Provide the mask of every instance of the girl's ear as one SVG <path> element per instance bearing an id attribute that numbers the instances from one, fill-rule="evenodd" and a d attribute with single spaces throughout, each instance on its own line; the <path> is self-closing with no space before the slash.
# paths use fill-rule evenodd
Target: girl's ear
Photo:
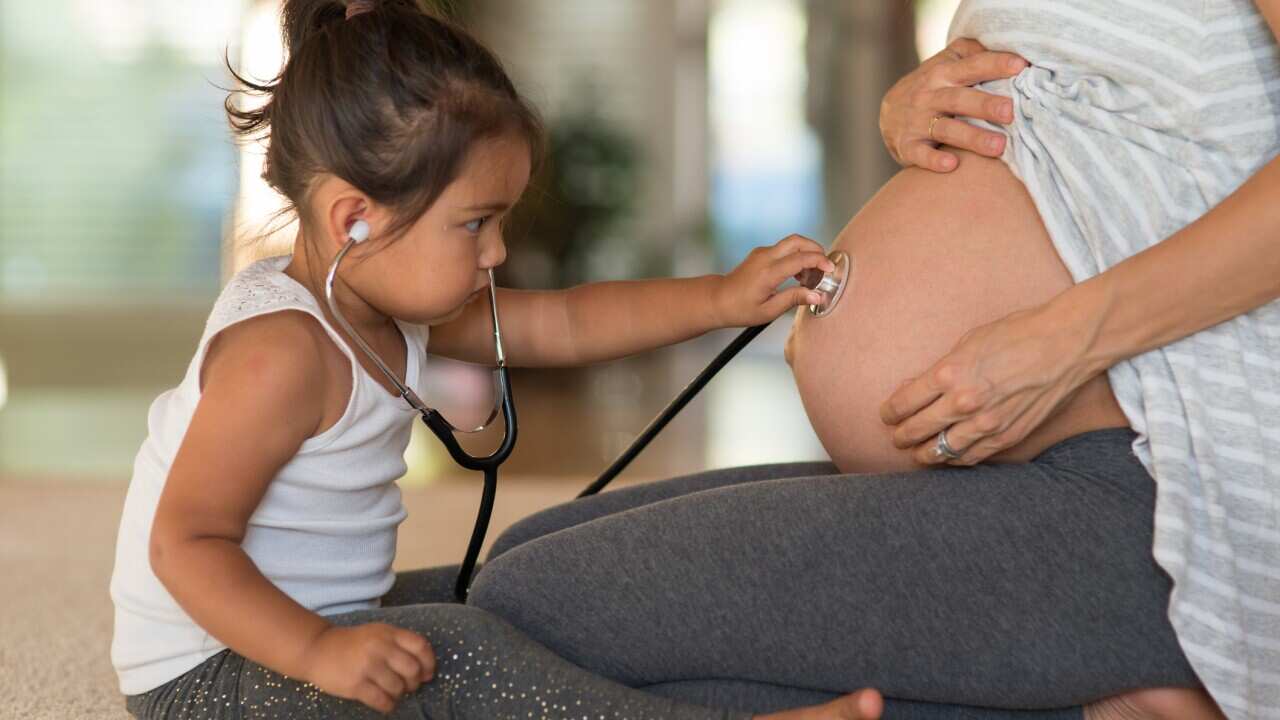
<path id="1" fill-rule="evenodd" d="M 358 238 L 357 243 L 368 238 L 375 222 L 371 212 L 368 198 L 345 182 L 341 182 L 335 188 L 335 192 L 329 196 L 325 210 L 324 243 L 334 254 L 343 247 L 351 237 L 353 228 L 359 220 L 364 224 L 363 236 Z"/>

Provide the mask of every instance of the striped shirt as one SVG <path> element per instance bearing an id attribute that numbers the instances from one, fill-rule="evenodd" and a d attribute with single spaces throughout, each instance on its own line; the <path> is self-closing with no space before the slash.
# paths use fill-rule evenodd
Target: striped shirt
<path id="1" fill-rule="evenodd" d="M 1026 186 L 1065 265 L 1078 283 L 1161 241 L 1212 208 L 1280 152 L 1280 54 L 1270 28 L 1250 0 L 964 0 L 951 24 L 950 37 L 974 37 L 990 49 L 1017 52 L 1033 64 L 1016 77 L 980 87 L 1013 98 L 1015 113 L 1003 159 Z M 1168 614 L 1185 654 L 1215 700 L 1232 720 L 1280 718 L 1280 304 L 1279 300 L 1112 367 L 1108 379 L 1137 437 L 1133 449 L 1157 483 L 1153 556 L 1175 581 Z"/>

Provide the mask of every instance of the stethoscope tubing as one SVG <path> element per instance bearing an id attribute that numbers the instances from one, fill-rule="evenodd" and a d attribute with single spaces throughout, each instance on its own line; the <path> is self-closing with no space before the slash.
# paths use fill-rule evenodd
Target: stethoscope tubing
<path id="1" fill-rule="evenodd" d="M 325 298 L 331 313 L 347 334 L 398 390 L 400 394 L 421 416 L 425 424 L 440 440 L 454 461 L 463 468 L 482 472 L 484 477 L 482 496 L 471 538 L 455 584 L 454 595 L 458 603 L 465 603 L 473 573 L 490 521 L 496 493 L 497 471 L 513 450 L 519 432 L 508 370 L 506 366 L 496 305 L 496 293 L 492 269 L 489 273 L 489 291 L 501 408 L 504 420 L 504 437 L 498 448 L 486 457 L 475 457 L 466 452 L 458 442 L 454 432 L 461 431 L 447 421 L 436 409 L 428 407 L 406 384 L 401 382 L 383 361 L 346 320 L 337 307 L 333 287 L 339 265 L 357 241 L 353 239 L 347 242 L 335 257 L 326 276 Z M 496 409 L 479 428 L 467 432 L 477 432 L 488 426 L 495 416 Z"/>
<path id="2" fill-rule="evenodd" d="M 649 424 L 625 451 L 593 482 L 577 495 L 576 500 L 598 493 L 617 477 L 650 443 L 681 410 L 701 391 L 703 387 L 749 343 L 772 323 L 747 327 L 702 370 Z"/>

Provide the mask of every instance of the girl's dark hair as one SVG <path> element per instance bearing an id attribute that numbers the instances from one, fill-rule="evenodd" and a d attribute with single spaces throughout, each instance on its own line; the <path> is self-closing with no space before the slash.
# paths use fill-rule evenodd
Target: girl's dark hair
<path id="1" fill-rule="evenodd" d="M 458 174 L 470 148 L 479 140 L 514 131 L 526 138 L 535 166 L 543 153 L 543 130 L 536 112 L 518 93 L 494 55 L 460 27 L 423 7 L 417 0 L 362 0 L 371 8 L 346 19 L 347 3 L 342 0 L 283 0 L 281 33 L 289 55 L 280 74 L 265 85 L 254 84 L 228 67 L 235 79 L 249 89 L 233 90 L 224 104 L 235 134 L 242 139 L 269 137 L 262 179 L 290 201 L 281 213 L 296 211 L 306 227 L 307 201 L 314 179 L 321 173 L 333 173 L 393 212 L 393 221 L 384 236 L 396 238 L 427 210 Z M 270 96 L 259 109 L 241 110 L 232 101 L 237 91 Z"/>

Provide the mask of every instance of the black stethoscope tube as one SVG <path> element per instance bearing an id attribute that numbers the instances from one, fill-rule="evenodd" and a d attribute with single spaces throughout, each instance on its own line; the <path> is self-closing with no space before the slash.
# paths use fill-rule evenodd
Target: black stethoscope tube
<path id="1" fill-rule="evenodd" d="M 576 498 L 582 498 L 598 493 L 629 465 L 657 435 L 727 363 L 771 323 L 748 327 L 742 332 L 713 359 L 711 363 L 688 384 L 667 407 L 654 418 L 636 440 L 592 483 L 583 490 Z"/>
<path id="2" fill-rule="evenodd" d="M 483 472 L 484 480 L 481 500 L 471 538 L 461 567 L 455 583 L 454 595 L 458 602 L 465 603 L 474 570 L 490 521 L 496 493 L 497 470 L 512 452 L 517 436 L 517 424 L 507 368 L 504 364 L 498 369 L 499 389 L 501 395 L 505 429 L 503 443 L 491 454 L 482 458 L 473 457 L 462 448 L 454 435 L 452 426 L 434 409 L 422 415 L 424 421 L 445 446 L 454 461 L 464 468 Z"/>

